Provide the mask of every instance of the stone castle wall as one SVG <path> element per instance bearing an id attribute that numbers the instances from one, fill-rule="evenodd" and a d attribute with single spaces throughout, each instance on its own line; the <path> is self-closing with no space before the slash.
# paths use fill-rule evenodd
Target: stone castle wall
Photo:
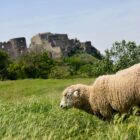
<path id="1" fill-rule="evenodd" d="M 92 45 L 90 41 L 84 42 L 83 43 L 76 39 L 69 39 L 67 35 L 68 34 L 53 34 L 49 32 L 50 33 L 46 33 L 38 34 L 36 35 L 31 38 L 31 44 L 30 46 L 33 51 L 37 46 L 37 45 L 41 45 L 41 47 L 43 50 L 47 50 L 52 56 L 53 58 L 57 58 L 57 57 L 61 58 L 63 56 L 65 57 L 70 56 L 77 51 L 80 51 L 78 50 L 85 52 L 94 56 L 95 55 L 100 55 L 99 51 L 93 46 Z"/>
<path id="2" fill-rule="evenodd" d="M 38 34 L 32 37 L 31 39 L 31 43 L 29 48 L 27 48 L 26 41 L 27 40 L 23 37 L 11 39 L 7 42 L 0 42 L 0 50 L 6 51 L 11 57 L 15 59 L 19 57 L 29 51 L 33 51 L 38 52 L 48 51 L 49 54 L 52 58 L 57 59 L 64 57 L 72 56 L 75 53 L 79 51 L 82 51 L 97 57 L 99 57 L 101 56 L 99 51 L 93 46 L 92 45 L 90 41 L 84 42 L 80 42 L 79 40 L 75 39 L 69 39 L 67 34 L 55 34 L 48 32 L 49 33 L 44 33 Z"/>
<path id="3" fill-rule="evenodd" d="M 17 38 L 11 39 L 7 42 L 0 42 L 0 50 L 6 51 L 9 55 L 10 57 L 15 58 L 16 58 L 27 52 L 27 50 L 26 39 L 23 37 L 19 37 L 21 38 Z"/>

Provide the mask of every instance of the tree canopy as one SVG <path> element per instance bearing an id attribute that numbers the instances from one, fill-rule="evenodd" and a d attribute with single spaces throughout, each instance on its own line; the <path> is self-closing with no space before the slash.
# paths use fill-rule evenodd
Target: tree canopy
<path id="1" fill-rule="evenodd" d="M 40 52 L 35 52 L 31 51 L 15 60 L 14 59 L 10 59 L 7 53 L 3 51 L 0 51 L 0 78 L 1 80 L 8 79 L 15 80 L 15 79 L 36 78 L 59 78 L 57 79 L 64 78 L 85 77 L 96 77 L 100 75 L 107 74 L 115 73 L 117 71 L 131 66 L 137 63 L 140 63 L 140 45 L 138 45 L 134 42 L 129 41 L 128 43 L 124 40 L 123 40 L 120 42 L 115 42 L 110 49 L 105 50 L 105 52 L 100 59 L 96 58 L 95 57 L 91 55 L 86 53 L 80 52 L 79 53 L 69 57 L 60 59 L 58 60 L 54 60 L 50 58 L 47 52 L 48 51 Z"/>

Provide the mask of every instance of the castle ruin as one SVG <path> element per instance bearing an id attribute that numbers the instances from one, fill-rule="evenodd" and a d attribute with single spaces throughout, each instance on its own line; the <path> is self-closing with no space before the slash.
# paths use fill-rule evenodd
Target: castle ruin
<path id="1" fill-rule="evenodd" d="M 34 36 L 31 38 L 31 42 L 30 49 L 39 52 L 37 51 L 42 51 L 46 50 L 50 53 L 51 57 L 55 59 L 60 58 L 63 56 L 64 57 L 72 56 L 76 51 L 81 51 L 85 52 L 94 56 L 100 57 L 100 54 L 98 50 L 93 46 L 92 45 L 90 41 L 84 42 L 80 42 L 79 40 L 75 39 L 69 39 L 67 35 L 68 34 L 53 34 L 49 32 L 48 33 L 44 33 L 38 34 Z"/>
<path id="2" fill-rule="evenodd" d="M 19 57 L 23 54 L 27 52 L 27 50 L 26 39 L 23 37 L 19 37 L 21 38 L 17 38 L 11 39 L 7 42 L 0 42 L 0 50 L 2 50 L 8 53 L 10 57 L 15 59 Z"/>
<path id="3" fill-rule="evenodd" d="M 36 35 L 31 38 L 31 43 L 29 48 L 27 48 L 26 41 L 27 40 L 23 37 L 11 39 L 7 42 L 0 42 L 0 50 L 6 51 L 9 55 L 10 57 L 15 59 L 21 56 L 21 55 L 31 51 L 38 52 L 42 52 L 47 51 L 50 57 L 54 59 L 59 59 L 63 57 L 66 57 L 74 55 L 77 52 L 85 52 L 96 57 L 97 58 L 101 58 L 101 55 L 99 51 L 93 46 L 92 45 L 90 41 L 82 42 L 81 42 L 77 39 L 69 39 L 67 34 L 55 34 L 48 32 L 46 33 L 40 33 Z"/>

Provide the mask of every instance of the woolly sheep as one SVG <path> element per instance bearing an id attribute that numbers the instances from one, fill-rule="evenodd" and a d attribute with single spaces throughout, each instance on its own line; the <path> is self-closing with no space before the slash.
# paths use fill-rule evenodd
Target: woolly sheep
<path id="1" fill-rule="evenodd" d="M 72 85 L 65 89 L 63 92 L 62 97 L 63 95 L 60 105 L 61 108 L 69 108 L 73 107 L 84 110 L 90 113 L 92 113 L 92 112 L 89 101 L 90 95 L 90 94 L 92 91 L 92 86 L 89 86 L 81 84 L 75 84 L 77 85 Z"/>
<path id="2" fill-rule="evenodd" d="M 110 119 L 112 116 L 114 112 L 125 113 L 126 113 L 134 106 L 139 106 L 140 104 L 140 64 L 137 64 L 131 67 L 120 71 L 115 74 L 111 75 L 104 75 L 97 78 L 93 84 L 93 85 L 89 86 L 81 84 L 73 85 L 69 87 L 64 90 L 62 99 L 60 104 L 61 108 L 69 108 L 73 107 L 78 108 L 84 110 L 89 113 L 93 114 L 106 119 Z"/>

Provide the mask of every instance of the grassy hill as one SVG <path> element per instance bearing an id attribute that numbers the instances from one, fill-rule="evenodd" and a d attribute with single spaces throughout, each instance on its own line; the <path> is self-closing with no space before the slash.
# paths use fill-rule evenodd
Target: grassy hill
<path id="1" fill-rule="evenodd" d="M 42 80 L 39 79 L 35 80 L 24 80 L 10 81 L 0 82 L 0 139 L 7 140 L 14 140 L 12 139 L 23 140 L 29 139 L 36 140 L 74 140 L 130 140 L 140 140 L 140 117 L 135 116 L 131 116 L 124 121 L 122 121 L 123 116 L 118 118 L 117 114 L 111 122 L 107 122 L 100 120 L 96 117 L 79 110 L 75 109 L 65 110 L 61 110 L 59 107 L 61 97 L 61 93 L 65 87 L 69 85 L 78 83 L 91 84 L 93 83 L 94 79 L 85 79 L 53 80 Z"/>

